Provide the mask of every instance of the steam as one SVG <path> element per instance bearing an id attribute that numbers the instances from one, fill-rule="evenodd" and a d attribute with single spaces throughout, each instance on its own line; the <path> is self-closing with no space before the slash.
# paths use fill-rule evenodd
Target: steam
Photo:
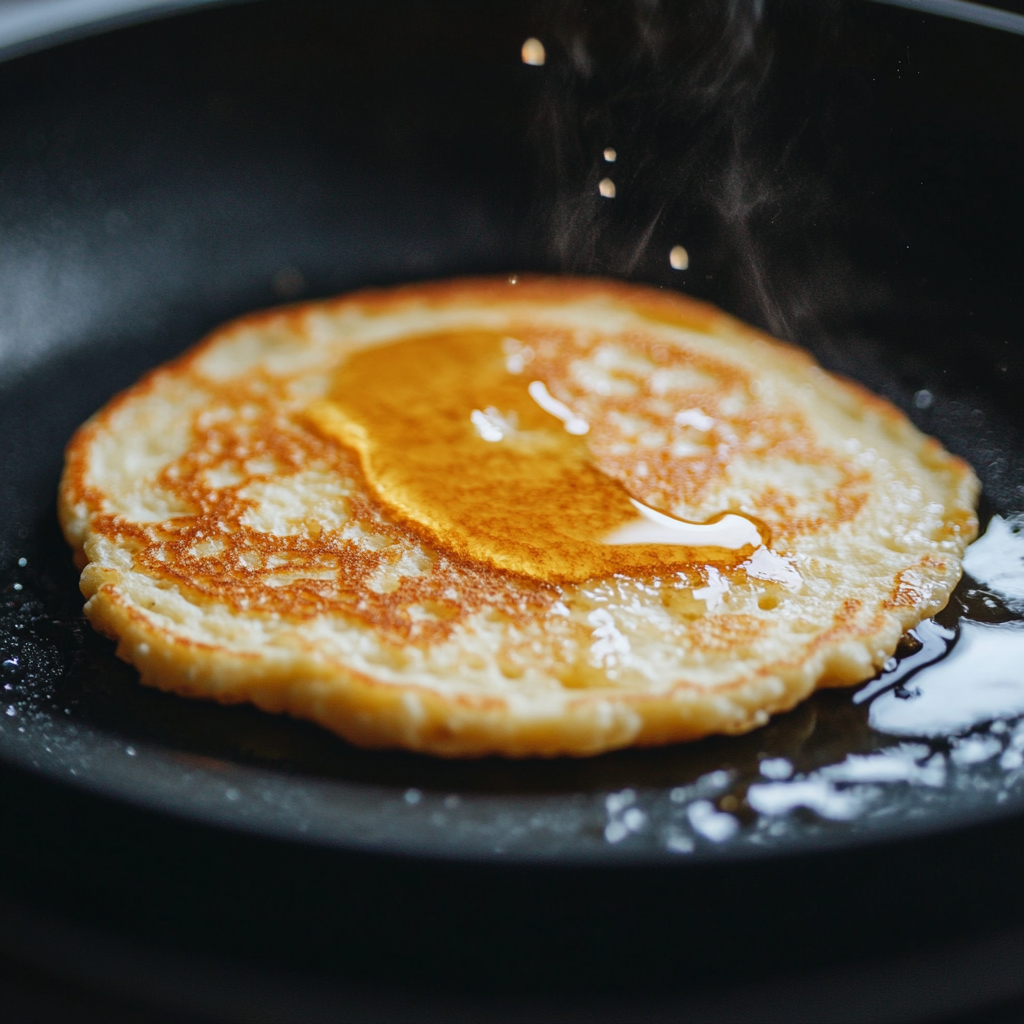
<path id="1" fill-rule="evenodd" d="M 823 258 L 809 228 L 841 208 L 827 161 L 807 161 L 820 123 L 819 97 L 793 95 L 793 46 L 799 45 L 800 72 L 811 84 L 827 63 L 838 5 L 830 0 L 802 7 L 794 45 L 792 8 L 759 0 L 636 0 L 594 7 L 579 0 L 554 0 L 542 32 L 548 56 L 532 129 L 543 198 L 535 211 L 536 235 L 542 239 L 541 262 L 559 271 L 641 278 L 704 294 L 785 337 L 793 337 L 820 298 L 822 274 L 831 288 L 841 276 L 832 257 Z"/>

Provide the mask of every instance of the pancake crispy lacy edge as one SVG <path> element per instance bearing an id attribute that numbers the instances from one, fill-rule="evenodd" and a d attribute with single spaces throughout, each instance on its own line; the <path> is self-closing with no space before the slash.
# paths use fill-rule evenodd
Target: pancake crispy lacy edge
<path id="1" fill-rule="evenodd" d="M 505 278 L 458 281 L 360 292 L 334 300 L 250 315 L 224 326 L 182 357 L 144 377 L 83 425 L 69 444 L 59 499 L 59 519 L 81 569 L 87 616 L 96 629 L 118 641 L 117 654 L 138 669 L 142 683 L 186 696 L 230 703 L 250 702 L 263 709 L 313 720 L 356 744 L 369 747 L 400 747 L 449 757 L 590 755 L 626 746 L 653 746 L 717 733 L 740 734 L 765 723 L 770 714 L 790 709 L 819 687 L 851 685 L 870 677 L 894 650 L 903 632 L 944 606 L 960 575 L 959 557 L 978 529 L 973 510 L 979 486 L 971 468 L 920 432 L 892 405 L 853 383 L 820 373 L 807 353 L 769 337 L 707 305 L 678 295 L 604 281 L 525 277 L 513 289 Z M 197 372 L 228 381 L 237 368 L 272 367 L 283 338 L 302 336 L 321 346 L 311 365 L 323 360 L 323 349 L 335 344 L 345 316 L 402 318 L 423 310 L 507 306 L 510 302 L 539 305 L 599 300 L 650 320 L 750 345 L 755 357 L 786 366 L 804 378 L 813 369 L 816 385 L 840 406 L 871 411 L 900 449 L 946 481 L 945 521 L 956 550 L 913 564 L 914 574 L 896 575 L 890 592 L 872 608 L 842 612 L 795 658 L 778 660 L 713 689 L 683 683 L 661 693 L 609 688 L 567 690 L 559 701 L 529 705 L 492 692 L 453 692 L 416 682 L 386 680 L 311 650 L 270 646 L 253 649 L 200 634 L 150 613 L 131 582 L 131 558 L 111 554 L 111 544 L 100 544 L 97 523 L 111 519 L 107 497 L 90 481 L 90 468 L 113 430 L 120 410 Z"/>

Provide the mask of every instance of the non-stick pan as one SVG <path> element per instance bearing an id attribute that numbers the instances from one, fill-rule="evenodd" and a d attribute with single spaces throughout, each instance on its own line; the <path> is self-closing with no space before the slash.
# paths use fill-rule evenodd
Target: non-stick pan
<path id="1" fill-rule="evenodd" d="M 890 755 L 898 741 L 869 728 L 868 704 L 847 691 L 825 692 L 748 736 L 583 760 L 446 762 L 406 754 L 362 752 L 307 724 L 146 691 L 83 620 L 75 573 L 53 512 L 63 446 L 75 427 L 110 396 L 235 313 L 371 285 L 465 274 L 549 271 L 622 277 L 695 294 L 812 350 L 822 362 L 888 397 L 975 467 L 986 486 L 982 517 L 1024 506 L 1022 305 L 1024 38 L 874 3 L 759 0 L 538 4 L 262 2 L 205 8 L 55 46 L 0 63 L 0 757 L 2 768 L 0 938 L 9 953 L 138 998 L 214 1015 L 287 1020 L 315 989 L 317 1013 L 410 1016 L 458 991 L 462 1011 L 512 1019 L 761 1018 L 770 1004 L 822 1019 L 923 1019 L 1022 994 L 1024 779 L 1004 758 L 965 756 L 962 736 L 910 754 L 939 775 L 834 786 L 848 812 L 811 804 L 764 815 L 747 798 L 771 760 L 810 780 L 852 756 Z M 966 579 L 934 635 L 952 637 L 961 612 L 1001 622 L 1013 613 Z M 528 36 L 543 39 L 546 63 L 524 65 L 519 49 Z M 1007 732 L 983 727 L 970 742 L 1005 745 Z M 689 269 L 669 265 L 673 245 L 689 250 Z M 612 174 L 617 198 L 601 197 L 597 181 Z"/>

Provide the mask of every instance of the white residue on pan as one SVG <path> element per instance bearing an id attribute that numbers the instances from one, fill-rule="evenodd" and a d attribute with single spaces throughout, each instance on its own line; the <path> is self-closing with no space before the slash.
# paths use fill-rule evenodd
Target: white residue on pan
<path id="1" fill-rule="evenodd" d="M 943 739 L 937 743 L 904 742 L 870 753 L 847 755 L 843 760 L 805 772 L 798 772 L 785 758 L 764 758 L 759 765 L 761 779 L 748 785 L 743 802 L 729 791 L 738 779 L 720 772 L 719 787 L 710 788 L 704 782 L 672 790 L 667 816 L 663 798 L 646 805 L 643 794 L 632 793 L 631 808 L 645 807 L 644 828 L 659 835 L 664 849 L 675 854 L 690 854 L 709 844 L 732 842 L 761 844 L 807 831 L 816 819 L 821 829 L 832 823 L 870 822 L 899 815 L 920 816 L 922 804 L 941 810 L 952 793 L 984 797 L 997 804 L 1024 784 L 1024 719 L 1014 726 L 999 720 L 986 729 Z M 801 827 L 794 832 L 789 822 L 794 814 L 803 815 Z M 624 829 L 616 829 L 615 835 L 628 838 Z"/>
<path id="2" fill-rule="evenodd" d="M 636 805 L 636 792 L 632 789 L 625 789 L 619 792 L 609 794 L 605 799 L 605 806 L 608 818 L 604 831 L 605 840 L 613 845 L 630 836 L 643 830 L 647 823 L 647 814 Z"/>
<path id="3" fill-rule="evenodd" d="M 801 807 L 811 810 L 824 818 L 834 820 L 848 820 L 858 815 L 862 808 L 862 802 L 856 793 L 841 791 L 822 777 L 790 781 L 751 785 L 747 794 L 748 803 L 758 813 L 769 816 L 783 815 Z"/>
<path id="4" fill-rule="evenodd" d="M 887 783 L 902 782 L 918 784 L 930 787 L 941 787 L 946 782 L 946 771 L 945 760 L 941 753 L 933 753 L 930 745 L 903 743 L 874 754 L 862 755 L 851 754 L 842 762 L 822 768 L 819 773 L 822 777 L 832 782 L 855 783 Z"/>
<path id="5" fill-rule="evenodd" d="M 765 778 L 775 781 L 781 781 L 790 778 L 793 774 L 794 769 L 792 764 L 789 760 L 779 757 L 774 758 L 766 758 L 761 761 L 759 767 L 760 774 Z"/>
<path id="6" fill-rule="evenodd" d="M 863 811 L 875 795 L 875 789 L 866 787 L 903 782 L 935 787 L 941 787 L 946 781 L 946 764 L 943 754 L 934 754 L 927 744 L 902 744 L 873 754 L 863 755 L 851 754 L 843 761 L 791 780 L 754 784 L 748 789 L 747 802 L 759 814 L 771 817 L 785 815 L 799 808 L 805 808 L 825 819 L 838 821 L 854 819 Z M 766 765 L 772 765 L 780 759 L 761 762 L 762 774 L 770 778 L 779 776 L 765 770 Z"/>
<path id="7" fill-rule="evenodd" d="M 698 800 L 688 806 L 687 814 L 691 827 L 699 834 L 714 843 L 720 843 L 732 838 L 739 831 L 740 823 L 732 814 L 718 810 L 712 802 L 707 800 Z"/>

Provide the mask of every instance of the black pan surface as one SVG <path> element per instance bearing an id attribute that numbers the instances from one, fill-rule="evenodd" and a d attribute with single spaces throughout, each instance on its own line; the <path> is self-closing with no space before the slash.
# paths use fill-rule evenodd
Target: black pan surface
<path id="1" fill-rule="evenodd" d="M 818 955 L 815 946 L 856 945 L 870 903 L 895 944 L 949 919 L 979 927 L 1013 916 L 1022 900 L 1013 865 L 1021 850 L 1024 772 L 956 756 L 955 742 L 935 740 L 917 761 L 943 765 L 941 780 L 842 785 L 858 812 L 757 814 L 744 799 L 765 758 L 788 758 L 799 776 L 896 746 L 898 739 L 872 731 L 851 692 L 825 692 L 748 736 L 576 761 L 448 763 L 412 755 L 362 752 L 309 725 L 245 709 L 196 704 L 144 689 L 83 620 L 75 575 L 52 508 L 64 444 L 75 427 L 114 393 L 227 318 L 253 308 L 394 281 L 534 269 L 618 276 L 689 291 L 813 350 L 822 362 L 890 398 L 976 468 L 985 485 L 984 515 L 1024 506 L 1020 257 L 1024 40 L 862 3 L 582 4 L 548 5 L 256 3 L 211 9 L 62 46 L 0 65 L 0 661 L 0 745 L 16 876 L 36 896 L 62 875 L 48 899 L 101 905 L 120 922 L 159 918 L 177 935 L 198 918 L 255 947 L 288 933 L 305 912 L 319 927 L 390 893 L 364 947 L 400 948 L 480 972 L 474 935 L 513 950 L 529 976 L 548 976 L 543 957 L 560 944 L 621 952 L 671 912 L 715 927 L 703 954 L 679 934 L 646 967 L 664 971 L 685 946 L 691 965 Z M 953 629 L 962 613 L 1002 622 L 1013 615 L 965 579 L 942 621 Z M 597 196 L 604 146 L 616 146 L 617 200 Z M 529 34 L 546 39 L 548 64 L 524 67 L 518 49 Z M 696 803 L 734 823 L 721 835 L 693 824 Z M 446 948 L 427 950 L 430 918 L 449 921 Z M 823 922 L 846 912 L 862 924 L 840 940 Z M 672 271 L 666 253 L 681 241 L 692 253 L 689 271 Z M 255 889 L 267 900 L 263 924 L 238 908 Z M 535 927 L 556 904 L 567 915 L 551 933 Z M 984 726 L 976 737 L 1003 745 L 1007 735 Z M 776 924 L 788 938 L 762 949 Z"/>

